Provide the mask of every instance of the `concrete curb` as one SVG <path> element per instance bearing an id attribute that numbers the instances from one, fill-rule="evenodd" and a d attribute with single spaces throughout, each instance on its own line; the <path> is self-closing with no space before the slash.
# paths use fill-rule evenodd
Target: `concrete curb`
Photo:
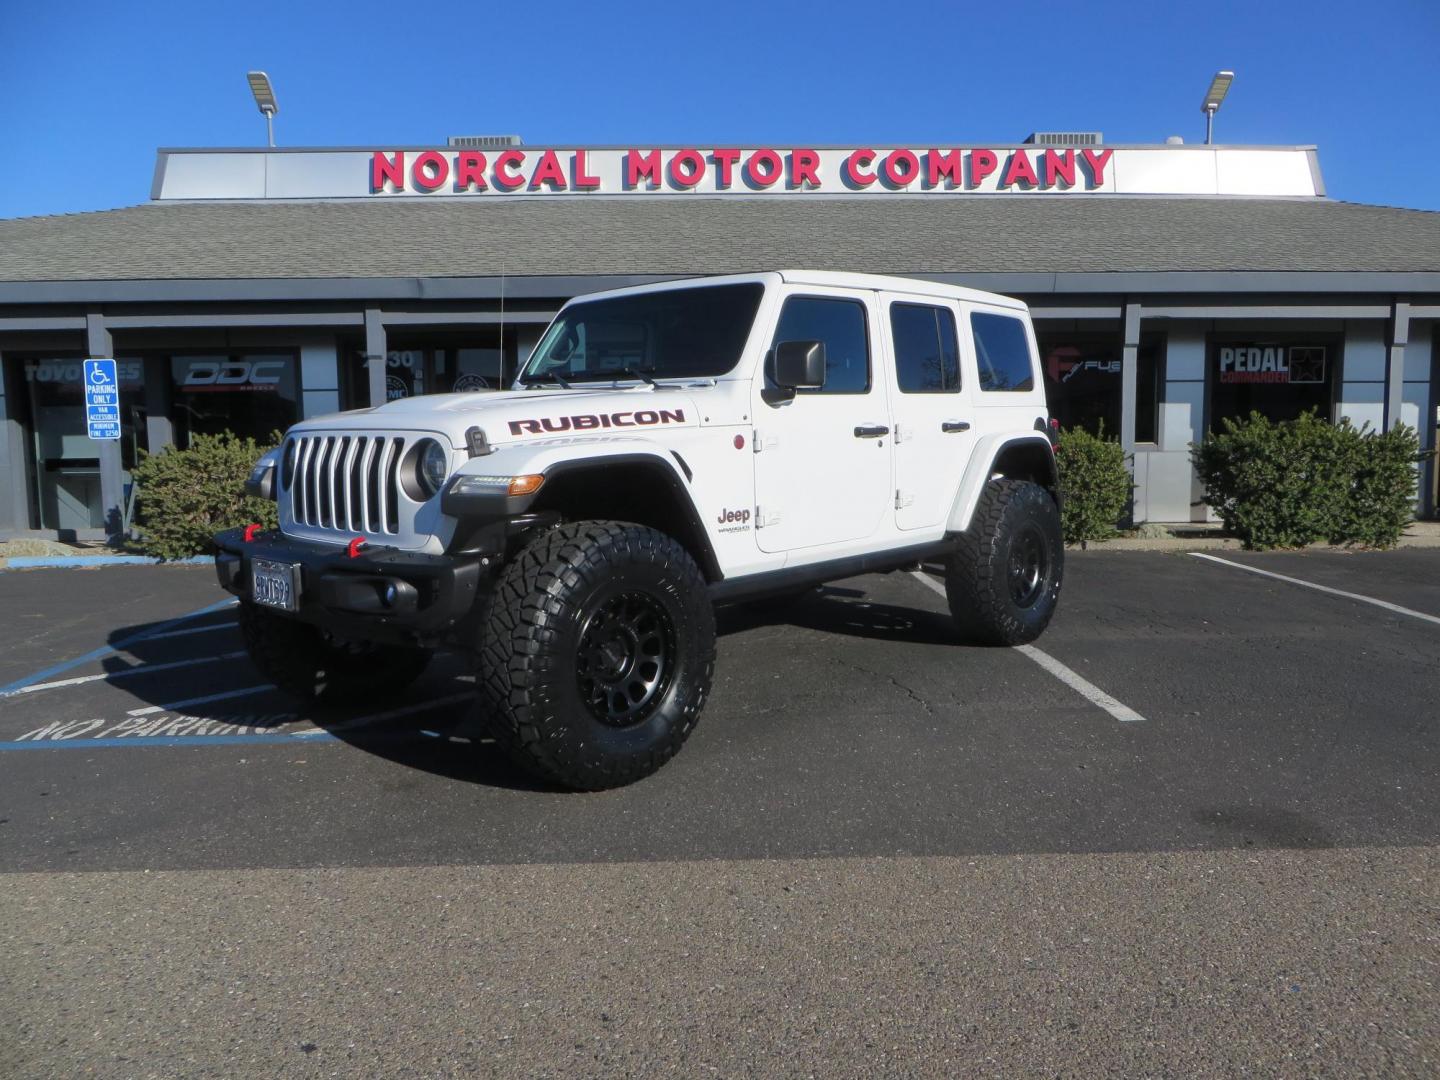
<path id="1" fill-rule="evenodd" d="M 1191 539 L 1180 537 L 1164 538 L 1120 538 L 1089 543 L 1085 551 L 1141 552 L 1168 552 L 1183 553 L 1193 551 L 1226 550 L 1245 550 L 1239 539 L 1224 537 L 1198 537 Z M 1440 535 L 1401 536 L 1395 549 L 1440 549 Z M 1318 543 L 1306 546 L 1303 550 L 1363 553 L 1372 550 L 1362 547 Z M 1078 551 L 1082 548 L 1077 544 L 1068 544 L 1067 551 Z"/>
<path id="2" fill-rule="evenodd" d="M 165 560 L 155 557 L 115 555 L 79 556 L 17 556 L 0 558 L 0 570 L 38 568 L 81 568 L 124 565 L 207 565 L 213 562 L 213 556 L 201 556 L 176 560 Z"/>

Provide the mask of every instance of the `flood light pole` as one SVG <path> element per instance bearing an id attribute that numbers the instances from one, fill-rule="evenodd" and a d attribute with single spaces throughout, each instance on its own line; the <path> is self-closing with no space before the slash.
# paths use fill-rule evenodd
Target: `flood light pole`
<path id="1" fill-rule="evenodd" d="M 1206 116 L 1206 146 L 1212 143 L 1214 115 L 1220 107 L 1227 94 L 1234 77 L 1234 72 L 1222 70 L 1216 73 L 1202 103 L 1202 111 Z"/>
<path id="2" fill-rule="evenodd" d="M 278 104 L 268 75 L 262 71 L 249 71 L 247 77 L 251 91 L 260 112 L 267 118 L 268 146 L 275 147 L 273 119 L 278 112 Z"/>

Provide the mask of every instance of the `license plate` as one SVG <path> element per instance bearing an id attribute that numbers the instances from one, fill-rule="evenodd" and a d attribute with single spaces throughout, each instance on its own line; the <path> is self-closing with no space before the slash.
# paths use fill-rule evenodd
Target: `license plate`
<path id="1" fill-rule="evenodd" d="M 292 612 L 298 611 L 300 568 L 298 564 L 280 563 L 256 559 L 251 563 L 252 598 L 257 604 Z"/>

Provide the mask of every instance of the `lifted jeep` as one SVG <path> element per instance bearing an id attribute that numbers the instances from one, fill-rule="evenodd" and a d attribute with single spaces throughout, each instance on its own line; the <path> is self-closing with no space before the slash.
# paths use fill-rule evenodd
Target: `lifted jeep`
<path id="1" fill-rule="evenodd" d="M 244 638 L 256 665 L 275 683 L 300 698 L 363 699 L 411 684 L 438 647 L 457 647 L 476 656 L 480 713 L 498 741 L 525 768 L 551 782 L 587 791 L 622 785 L 652 773 L 678 751 L 697 723 L 711 686 L 715 652 L 714 604 L 786 595 L 847 576 L 941 562 L 953 619 L 968 640 L 1009 646 L 1038 638 L 1055 611 L 1063 568 L 1056 468 L 1028 310 L 1016 300 L 957 287 L 869 275 L 787 271 L 679 281 L 580 297 L 563 307 L 508 391 L 428 396 L 301 422 L 258 464 L 246 487 L 279 503 L 279 531 L 233 530 L 216 536 L 219 582 L 238 597 Z"/>

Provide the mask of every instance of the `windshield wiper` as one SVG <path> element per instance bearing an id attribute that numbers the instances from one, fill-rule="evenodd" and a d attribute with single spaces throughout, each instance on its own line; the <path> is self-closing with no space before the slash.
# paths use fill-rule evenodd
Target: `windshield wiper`
<path id="1" fill-rule="evenodd" d="M 554 371 L 532 373 L 528 378 L 535 380 L 552 380 L 564 389 L 572 389 L 571 383 Z M 534 388 L 540 384 L 538 382 L 530 382 L 527 388 Z"/>
<path id="2" fill-rule="evenodd" d="M 642 370 L 628 366 L 623 366 L 609 369 L 603 374 L 608 376 L 615 375 L 623 375 L 643 381 L 653 387 L 658 386 L 656 380 Z"/>

